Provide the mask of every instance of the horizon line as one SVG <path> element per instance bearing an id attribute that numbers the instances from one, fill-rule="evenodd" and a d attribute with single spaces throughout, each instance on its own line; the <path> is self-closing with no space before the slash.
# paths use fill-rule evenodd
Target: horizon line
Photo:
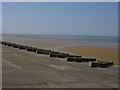
<path id="1" fill-rule="evenodd" d="M 62 36 L 63 35 L 70 36 L 68 35 L 73 36 L 105 36 L 108 37 L 106 36 L 111 37 L 119 37 L 119 35 L 114 36 L 110 35 L 81 35 L 69 34 L 39 34 L 33 33 L 35 34 L 27 33 L 0 33 L 0 35 L 3 34 L 16 35 L 61 35 Z"/>

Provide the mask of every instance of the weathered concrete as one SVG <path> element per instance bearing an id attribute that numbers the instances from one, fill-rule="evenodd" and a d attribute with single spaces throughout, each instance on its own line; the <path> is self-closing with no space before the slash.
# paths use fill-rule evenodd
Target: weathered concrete
<path id="1" fill-rule="evenodd" d="M 2 75 L 2 82 L 3 88 L 27 88 L 117 88 L 118 86 L 118 71 L 117 67 L 111 66 L 113 67 L 105 68 L 93 68 L 89 67 L 87 62 L 83 64 L 84 63 L 71 62 L 67 62 L 67 60 L 66 59 L 62 59 L 54 58 L 44 55 L 37 54 L 32 52 L 28 52 L 25 50 L 19 50 L 18 48 L 14 48 L 6 46 L 1 46 L 3 47 L 2 58 L 2 66 L 3 70 Z"/>

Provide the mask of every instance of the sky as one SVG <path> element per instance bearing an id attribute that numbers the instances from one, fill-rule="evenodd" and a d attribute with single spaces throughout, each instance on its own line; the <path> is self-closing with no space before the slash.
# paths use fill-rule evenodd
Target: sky
<path id="1" fill-rule="evenodd" d="M 86 35 L 105 36 L 117 36 L 118 34 L 118 3 L 116 2 L 3 2 L 2 5 L 2 32 L 4 33 L 8 33 L 27 34 L 48 34 L 67 35 Z"/>

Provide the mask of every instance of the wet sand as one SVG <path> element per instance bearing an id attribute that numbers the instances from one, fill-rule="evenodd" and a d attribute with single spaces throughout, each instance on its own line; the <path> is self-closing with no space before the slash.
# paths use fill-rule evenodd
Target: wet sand
<path id="1" fill-rule="evenodd" d="M 58 51 L 62 51 L 72 53 L 77 54 L 82 56 L 93 57 L 104 60 L 114 61 L 116 65 L 117 63 L 118 65 L 118 49 L 116 48 L 98 47 L 92 46 L 72 46 L 68 45 L 66 48 L 67 43 L 63 43 L 59 42 L 61 43 L 55 42 L 57 43 L 53 42 L 49 42 L 38 40 L 24 40 L 8 39 L 2 39 L 5 41 L 13 42 L 23 44 L 23 45 L 34 46 L 40 48 L 46 48 L 46 49 L 50 48 L 54 50 L 54 48 L 58 47 L 62 47 L 57 49 Z"/>
<path id="2" fill-rule="evenodd" d="M 116 48 L 112 48 L 100 47 L 86 46 L 75 46 L 71 47 L 67 47 L 60 49 L 66 52 L 70 52 L 81 55 L 81 56 L 96 57 L 100 59 L 106 60 L 113 61 L 117 63 L 118 61 L 118 49 Z"/>
<path id="3" fill-rule="evenodd" d="M 2 76 L 2 81 L 3 79 L 2 86 L 4 88 L 118 88 L 118 67 L 113 66 L 108 68 L 90 68 L 88 63 L 82 64 L 84 63 L 79 63 L 73 62 L 75 63 L 68 62 L 64 59 L 51 58 L 51 57 L 25 51 L 26 50 L 21 50 L 3 45 L 2 48 L 2 71 L 3 69 Z M 109 57 L 112 62 L 112 60 L 117 61 L 117 59 L 114 59 L 117 54 L 117 49 L 107 48 L 94 47 L 84 46 L 76 46 L 72 47 L 67 47 L 60 49 L 67 52 L 71 52 L 85 56 L 104 57 L 102 56 Z M 64 43 L 56 43 L 48 42 L 33 40 L 18 40 L 2 39 L 6 41 L 14 42 L 26 45 L 39 47 L 44 48 L 57 47 L 64 45 Z"/>
<path id="4" fill-rule="evenodd" d="M 38 40 L 23 40 L 9 39 L 1 39 L 4 41 L 12 42 L 21 44 L 29 46 L 34 46 L 40 48 L 49 48 L 59 46 L 64 45 L 64 43 L 56 43 L 44 41 Z"/>

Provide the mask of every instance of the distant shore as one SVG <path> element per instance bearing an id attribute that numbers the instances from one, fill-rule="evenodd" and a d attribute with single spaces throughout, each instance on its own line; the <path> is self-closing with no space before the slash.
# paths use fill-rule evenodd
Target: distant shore
<path id="1" fill-rule="evenodd" d="M 117 65 L 118 63 L 118 49 L 116 48 L 98 47 L 94 46 L 71 46 L 69 45 L 68 47 L 64 47 L 57 49 L 60 51 L 71 53 L 80 55 L 86 57 L 93 57 L 104 60 L 112 61 L 116 63 Z M 37 40 L 23 40 L 7 39 L 3 39 L 1 40 L 8 41 L 18 43 L 25 45 L 32 46 L 40 48 L 47 48 L 45 49 L 50 48 L 52 47 L 54 50 L 54 47 L 58 47 L 66 45 L 64 44 L 66 43 L 61 43 L 55 42 L 57 43 L 53 42 L 48 42 Z"/>

